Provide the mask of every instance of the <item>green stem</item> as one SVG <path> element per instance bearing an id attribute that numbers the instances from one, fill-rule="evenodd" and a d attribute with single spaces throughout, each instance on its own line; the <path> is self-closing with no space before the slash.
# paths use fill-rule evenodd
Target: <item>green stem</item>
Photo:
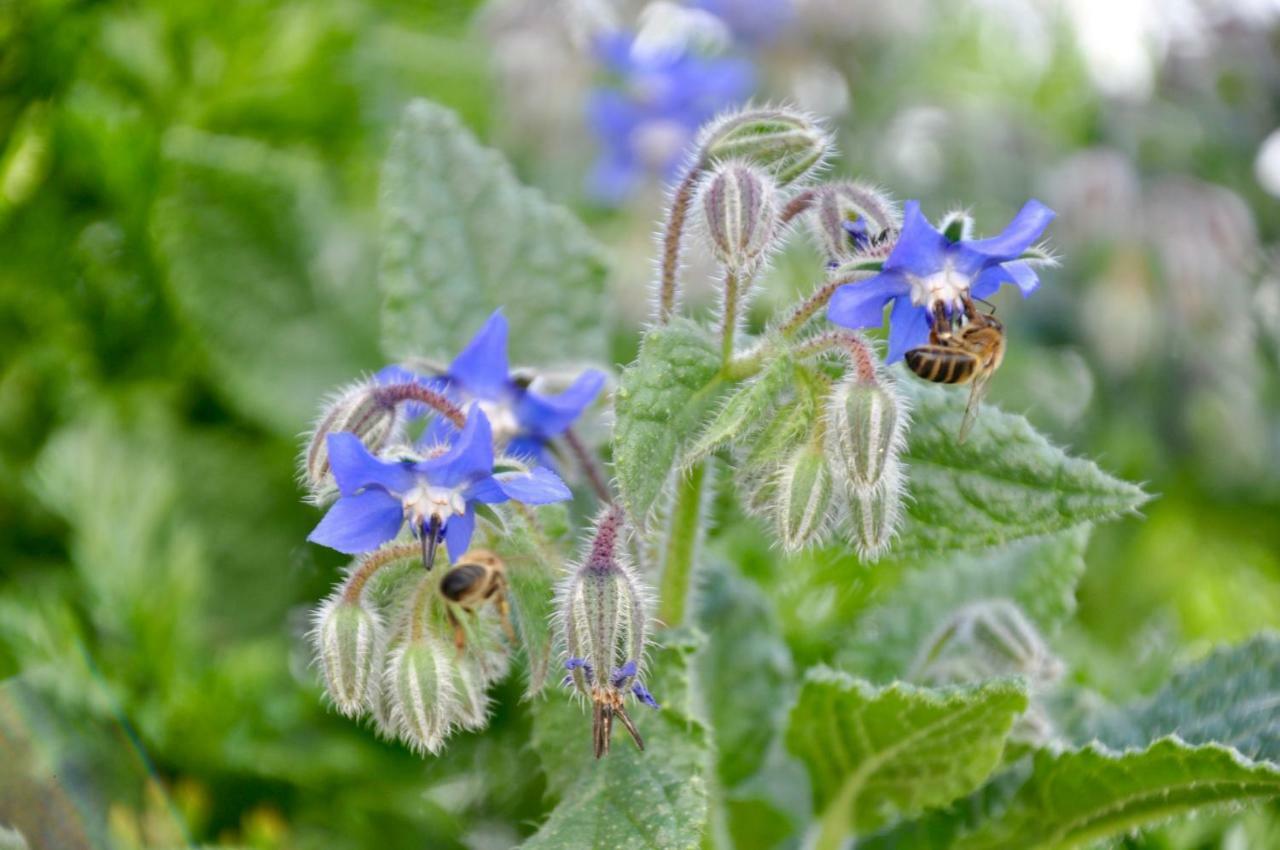
<path id="1" fill-rule="evenodd" d="M 722 362 L 726 367 L 731 362 L 734 352 L 734 339 L 738 322 L 738 314 L 740 295 L 740 282 L 737 272 L 731 269 L 725 269 L 723 287 L 722 322 Z"/>
<path id="2" fill-rule="evenodd" d="M 694 464 L 677 483 L 664 551 L 664 565 L 661 581 L 658 617 L 668 627 L 675 627 L 684 623 L 700 529 L 703 492 L 707 474 L 705 461 Z"/>

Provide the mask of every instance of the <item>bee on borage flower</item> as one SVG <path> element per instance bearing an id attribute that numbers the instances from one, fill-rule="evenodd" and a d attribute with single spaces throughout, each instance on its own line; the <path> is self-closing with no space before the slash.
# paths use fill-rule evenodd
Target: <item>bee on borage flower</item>
<path id="1" fill-rule="evenodd" d="M 455 611 L 455 606 L 469 612 L 475 612 L 488 601 L 493 603 L 499 615 L 504 632 L 514 644 L 516 637 L 510 620 L 507 596 L 507 579 L 505 563 L 494 553 L 485 549 L 472 549 L 459 558 L 457 564 L 442 577 L 440 584 L 441 595 L 451 604 L 446 607 L 446 616 L 453 629 L 456 648 L 461 652 L 465 645 L 465 630 Z"/>
<path id="2" fill-rule="evenodd" d="M 1005 351 L 1005 336 L 1003 324 L 990 313 L 981 313 L 974 309 L 973 302 L 966 293 L 963 297 L 964 311 L 953 318 L 946 316 L 941 304 L 935 305 L 935 317 L 930 331 L 928 344 L 906 351 L 904 358 L 911 371 L 923 379 L 944 384 L 971 384 L 971 390 L 957 438 L 960 443 L 964 441 L 975 420 L 977 410 L 992 376 L 1002 363 Z"/>

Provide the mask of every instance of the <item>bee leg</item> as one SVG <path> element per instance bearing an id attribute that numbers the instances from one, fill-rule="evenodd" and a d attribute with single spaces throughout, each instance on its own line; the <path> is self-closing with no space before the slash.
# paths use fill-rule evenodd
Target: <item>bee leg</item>
<path id="1" fill-rule="evenodd" d="M 496 598 L 495 603 L 499 614 L 502 627 L 505 635 L 512 644 L 516 644 L 517 638 L 510 617 L 510 607 L 505 593 L 500 593 Z"/>
<path id="2" fill-rule="evenodd" d="M 620 705 L 616 707 L 615 712 L 630 735 L 636 746 L 642 753 L 645 749 L 643 740 L 633 722 L 623 706 Z"/>
<path id="3" fill-rule="evenodd" d="M 462 623 L 455 613 L 451 605 L 445 604 L 446 616 L 449 623 L 453 630 L 455 647 L 459 656 L 462 654 L 465 648 L 465 631 Z"/>

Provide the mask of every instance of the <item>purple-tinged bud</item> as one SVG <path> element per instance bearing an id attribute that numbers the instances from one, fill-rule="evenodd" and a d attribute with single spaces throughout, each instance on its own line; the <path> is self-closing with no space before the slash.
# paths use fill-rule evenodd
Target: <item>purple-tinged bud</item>
<path id="1" fill-rule="evenodd" d="M 865 375 L 853 369 L 834 389 L 829 399 L 827 414 L 828 428 L 826 436 L 829 450 L 837 467 L 844 475 L 847 485 L 854 490 L 869 490 L 879 485 L 888 467 L 896 465 L 905 443 L 907 406 L 889 375 Z"/>
<path id="2" fill-rule="evenodd" d="M 866 562 L 874 562 L 888 550 L 897 532 L 901 512 L 902 494 L 902 479 L 898 464 L 887 464 L 878 485 L 868 489 L 846 488 L 847 505 L 849 517 L 848 525 L 852 543 L 859 557 Z"/>
<path id="3" fill-rule="evenodd" d="M 992 599 L 972 603 L 957 610 L 926 639 L 913 665 L 911 678 L 926 684 L 945 685 L 978 681 L 1001 675 L 1016 675 L 1024 677 L 1034 692 L 1056 684 L 1063 672 L 1063 664 L 1052 652 L 1039 632 L 1015 603 L 1007 599 Z"/>
<path id="4" fill-rule="evenodd" d="M 781 470 L 778 486 L 777 525 L 784 549 L 789 552 L 796 552 L 808 545 L 821 542 L 829 527 L 834 489 L 833 477 L 820 441 L 810 441 L 795 450 Z"/>
<path id="5" fill-rule="evenodd" d="M 378 615 L 360 602 L 346 599 L 339 593 L 326 600 L 315 612 L 312 635 L 318 660 L 322 668 L 327 692 L 337 709 L 346 716 L 358 716 L 371 707 L 377 685 L 376 670 L 382 659 L 383 629 Z"/>
<path id="6" fill-rule="evenodd" d="M 818 122 L 798 111 L 787 109 L 760 109 L 728 115 L 713 123 L 704 131 L 699 148 L 701 161 L 707 164 L 738 159 L 745 160 L 766 170 L 782 187 L 815 172 L 826 159 L 833 145 L 830 136 Z"/>
<path id="7" fill-rule="evenodd" d="M 615 506 L 603 512 L 584 561 L 562 582 L 557 595 L 557 618 L 566 655 L 567 680 L 577 692 L 592 703 L 595 756 L 607 754 L 614 718 L 621 722 L 641 749 L 644 745 L 624 706 L 627 695 L 650 704 L 653 699 L 641 685 L 651 606 L 647 592 L 626 559 L 624 542 L 625 522 L 621 509 Z"/>
<path id="8" fill-rule="evenodd" d="M 375 454 L 390 442 L 401 423 L 397 400 L 388 395 L 382 386 L 371 378 L 354 384 L 341 391 L 327 404 L 308 438 L 306 449 L 301 461 L 303 482 L 309 491 L 309 499 L 316 504 L 323 504 L 337 492 L 328 457 L 327 436 L 345 431 L 355 434 L 368 449 Z"/>
<path id="9" fill-rule="evenodd" d="M 700 192 L 700 205 L 703 215 L 703 223 L 711 251 L 719 262 L 728 269 L 744 274 L 753 270 L 773 240 L 777 222 L 776 187 L 772 178 L 762 171 L 744 162 L 729 162 L 718 165 L 703 183 Z"/>
<path id="10" fill-rule="evenodd" d="M 393 651 L 388 662 L 385 686 L 388 692 L 392 722 L 400 738 L 416 752 L 436 754 L 440 751 L 458 713 L 458 696 L 456 688 L 455 649 L 429 632 L 416 635 Z"/>
<path id="11" fill-rule="evenodd" d="M 889 199 L 877 189 L 860 183 L 846 181 L 822 186 L 817 190 L 809 219 L 815 236 L 824 249 L 829 260 L 836 265 L 858 257 L 887 255 L 892 241 L 892 235 L 900 227 L 900 217 Z"/>

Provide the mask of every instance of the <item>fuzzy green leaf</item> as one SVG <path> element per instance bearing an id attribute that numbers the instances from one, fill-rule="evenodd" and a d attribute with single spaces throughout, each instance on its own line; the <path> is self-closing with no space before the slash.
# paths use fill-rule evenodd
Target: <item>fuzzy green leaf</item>
<path id="1" fill-rule="evenodd" d="M 773 359 L 758 376 L 735 389 L 707 422 L 697 437 L 683 455 L 682 464 L 690 465 L 704 458 L 730 441 L 750 434 L 764 425 L 771 410 L 776 396 L 792 382 L 793 363 L 788 355 L 784 354 Z"/>
<path id="2" fill-rule="evenodd" d="M 968 396 L 968 388 L 935 387 L 911 377 L 900 382 L 913 398 L 913 422 L 904 459 L 908 462 L 909 494 L 906 522 L 893 551 L 932 551 L 987 547 L 1026 537 L 1059 531 L 1087 522 L 1133 512 L 1149 498 L 1139 487 L 1110 476 L 1089 460 L 1071 457 L 1047 441 L 1022 416 L 1006 413 L 991 405 L 984 405 L 965 443 L 955 440 Z"/>
<path id="3" fill-rule="evenodd" d="M 320 397 L 380 362 L 367 318 L 377 305 L 364 286 L 358 284 L 349 258 L 361 258 L 362 249 L 349 222 L 340 221 L 318 165 L 300 154 L 276 150 L 253 140 L 214 135 L 186 128 L 170 131 L 165 144 L 166 189 L 153 209 L 152 227 L 175 305 L 199 339 L 217 383 L 228 402 L 281 434 L 295 434 L 315 416 Z"/>
<path id="4" fill-rule="evenodd" d="M 1054 754 L 1044 750 L 1036 755 L 1033 773 L 1002 814 L 957 841 L 956 850 L 1044 850 L 1088 846 L 1097 841 L 1140 826 L 1210 806 L 1268 799 L 1280 796 L 1280 768 L 1270 764 L 1250 762 L 1232 749 L 1214 744 L 1194 746 L 1175 738 L 1165 738 L 1144 749 L 1118 753 L 1094 747 Z"/>
<path id="5" fill-rule="evenodd" d="M 616 392 L 613 461 L 623 500 L 634 522 L 645 523 L 673 469 L 681 446 L 697 428 L 719 388 L 720 358 L 717 345 L 702 328 L 690 321 L 679 318 L 668 325 L 651 330 L 644 338 L 636 361 L 623 372 Z"/>
<path id="6" fill-rule="evenodd" d="M 699 674 L 707 696 L 708 711 L 716 731 L 718 771 L 721 783 L 730 788 L 757 772 L 781 727 L 783 707 L 789 702 L 796 674 L 789 650 L 781 638 L 772 602 L 757 585 L 739 576 L 727 565 L 719 563 L 700 569 L 700 586 L 698 590 L 698 623 L 709 638 L 707 647 L 699 657 Z"/>
<path id="7" fill-rule="evenodd" d="M 1220 648 L 1202 660 L 1179 671 L 1154 695 L 1130 706 L 1104 712 L 1085 728 L 1076 730 L 1073 736 L 1082 742 L 1096 738 L 1114 749 L 1141 747 L 1158 738 L 1176 733 L 1182 740 L 1192 744 L 1216 743 L 1230 746 L 1248 758 L 1280 763 L 1280 636 L 1265 633 L 1235 647 Z"/>
<path id="8" fill-rule="evenodd" d="M 596 762 L 591 751 L 591 714 L 564 694 L 536 704 L 532 742 L 547 775 L 549 791 L 561 800 L 536 834 L 523 845 L 528 850 L 550 850 L 554 848 L 609 848 L 613 850 L 689 850 L 699 847 L 708 817 L 709 736 L 695 696 L 693 657 L 702 642 L 701 635 L 688 631 L 674 631 L 656 636 L 662 648 L 651 657 L 648 686 L 663 707 L 656 712 L 634 702 L 627 707 L 645 739 L 646 750 L 640 753 L 621 729 L 616 727 L 611 753 Z"/>
<path id="9" fill-rule="evenodd" d="M 601 247 L 569 212 L 519 182 L 501 154 L 481 146 L 450 110 L 419 99 L 406 107 L 382 172 L 380 285 L 383 293 L 383 350 L 397 359 L 420 355 L 454 356 L 491 311 L 501 306 L 510 325 L 510 352 L 513 362 L 542 364 L 580 358 L 601 359 L 605 353 L 607 323 L 603 300 L 606 265 Z"/>
<path id="10" fill-rule="evenodd" d="M 880 689 L 836 671 L 820 668 L 809 672 L 789 721 L 788 747 L 807 763 L 817 805 L 829 830 L 834 821 L 862 834 L 878 828 L 895 817 L 915 815 L 928 808 L 943 805 L 976 789 L 997 767 L 1012 723 L 1028 704 L 1023 686 L 1011 680 L 996 680 L 973 687 L 939 690 L 923 689 L 900 683 Z"/>
<path id="11" fill-rule="evenodd" d="M 1075 587 L 1084 570 L 1084 551 L 1090 534 L 1088 525 L 1053 536 L 1016 543 L 995 552 L 936 555 L 909 566 L 899 583 L 885 592 L 858 622 L 839 658 L 839 665 L 877 682 L 905 675 L 923 641 L 952 613 L 970 602 L 992 598 L 1012 599 L 1044 634 L 1053 634 L 1075 611 Z"/>

